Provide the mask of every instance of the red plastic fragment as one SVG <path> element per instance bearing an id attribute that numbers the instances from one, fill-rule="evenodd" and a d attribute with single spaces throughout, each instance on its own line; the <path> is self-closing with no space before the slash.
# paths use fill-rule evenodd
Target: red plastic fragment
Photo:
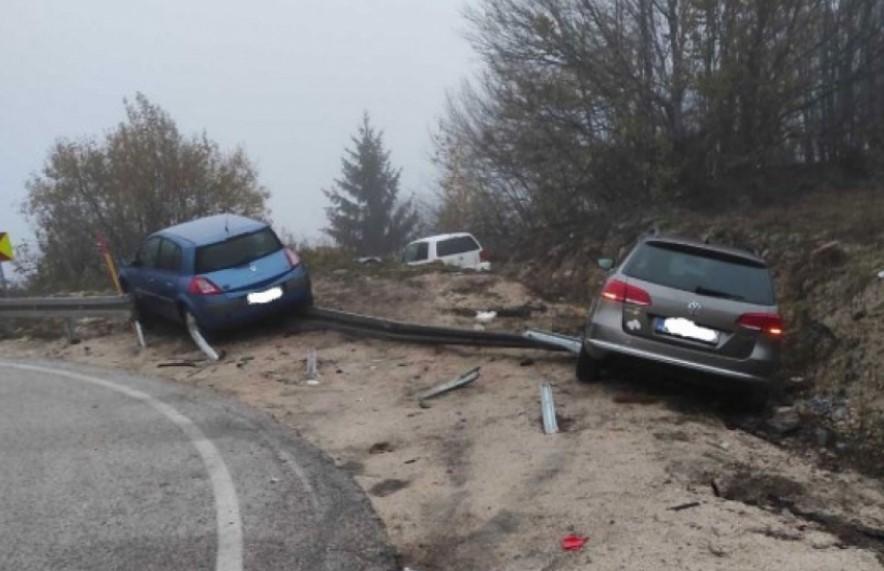
<path id="1" fill-rule="evenodd" d="M 563 550 L 568 551 L 577 551 L 583 548 L 583 547 L 588 540 L 588 537 L 571 534 L 572 535 L 565 536 L 561 541 L 561 545 Z"/>

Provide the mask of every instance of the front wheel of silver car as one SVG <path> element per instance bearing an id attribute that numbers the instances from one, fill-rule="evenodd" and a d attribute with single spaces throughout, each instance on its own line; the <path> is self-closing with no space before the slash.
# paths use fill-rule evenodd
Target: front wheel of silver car
<path id="1" fill-rule="evenodd" d="M 577 359 L 576 374 L 577 380 L 585 383 L 589 383 L 597 381 L 599 377 L 599 361 L 591 356 L 586 350 L 585 345 L 581 345 L 581 349 Z"/>

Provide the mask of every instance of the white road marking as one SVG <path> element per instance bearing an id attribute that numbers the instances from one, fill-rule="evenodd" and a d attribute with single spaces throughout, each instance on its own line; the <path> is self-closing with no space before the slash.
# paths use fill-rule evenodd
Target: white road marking
<path id="1" fill-rule="evenodd" d="M 199 453 L 209 475 L 215 501 L 218 545 L 215 571 L 243 571 L 243 541 L 242 524 L 237 497 L 233 480 L 219 451 L 194 422 L 171 406 L 143 392 L 99 378 L 59 369 L 0 361 L 0 365 L 23 370 L 67 377 L 109 389 L 143 402 L 165 416 L 182 430 Z"/>

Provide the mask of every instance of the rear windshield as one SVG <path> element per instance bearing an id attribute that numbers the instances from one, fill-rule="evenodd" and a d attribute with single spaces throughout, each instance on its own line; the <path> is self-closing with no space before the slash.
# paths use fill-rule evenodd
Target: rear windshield
<path id="1" fill-rule="evenodd" d="M 436 246 L 437 252 L 437 256 L 441 257 L 479 250 L 480 248 L 477 242 L 470 236 L 462 236 L 460 237 L 450 238 L 438 242 Z"/>
<path id="2" fill-rule="evenodd" d="M 239 266 L 268 255 L 283 248 L 280 241 L 270 227 L 252 233 L 236 236 L 221 242 L 200 247 L 196 249 L 195 273 L 209 273 L 223 269 Z"/>
<path id="3" fill-rule="evenodd" d="M 763 265 L 735 256 L 691 247 L 659 242 L 645 242 L 630 258 L 622 272 L 627 276 L 694 293 L 762 305 L 771 305 L 775 303 L 772 283 L 768 269 Z"/>

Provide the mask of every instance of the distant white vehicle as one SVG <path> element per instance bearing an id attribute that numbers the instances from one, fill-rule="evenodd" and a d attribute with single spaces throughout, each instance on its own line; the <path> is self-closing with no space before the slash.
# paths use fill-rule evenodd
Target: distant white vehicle
<path id="1" fill-rule="evenodd" d="M 414 266 L 438 262 L 463 268 L 486 271 L 490 269 L 490 263 L 487 259 L 484 251 L 474 236 L 468 233 L 451 233 L 427 237 L 414 241 L 407 245 L 403 253 L 402 260 L 407 265 Z"/>

